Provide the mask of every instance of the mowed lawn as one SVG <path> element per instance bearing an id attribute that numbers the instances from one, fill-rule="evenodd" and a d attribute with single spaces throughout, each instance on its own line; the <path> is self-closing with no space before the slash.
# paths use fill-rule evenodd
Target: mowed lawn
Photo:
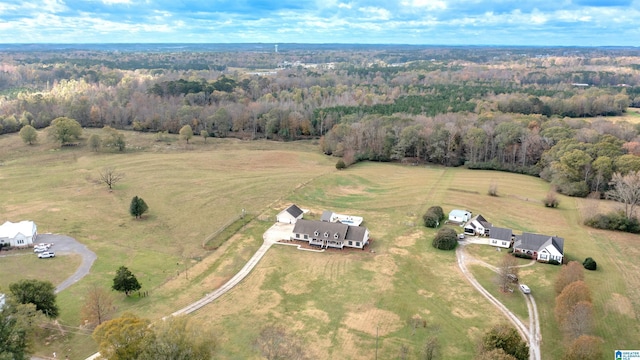
<path id="1" fill-rule="evenodd" d="M 58 295 L 63 325 L 80 326 L 79 310 L 88 286 L 94 283 L 109 287 L 117 266 L 126 265 L 137 275 L 149 297 L 116 295 L 119 312 L 128 311 L 156 320 L 216 289 L 240 269 L 262 242 L 262 235 L 277 212 L 293 201 L 310 212 L 307 218 L 318 218 L 325 209 L 364 217 L 372 238 L 372 246 L 364 251 L 303 252 L 287 246 L 273 246 L 251 275 L 232 291 L 189 317 L 200 326 L 211 326 L 218 335 L 221 359 L 260 358 L 252 343 L 264 325 L 281 324 L 303 339 L 308 350 L 317 358 L 354 359 L 397 358 L 405 347 L 415 357 L 428 336 L 438 337 L 444 359 L 466 359 L 474 357 L 476 342 L 490 325 L 504 320 L 493 307 L 471 288 L 457 268 L 454 252 L 436 251 L 429 245 L 435 231 L 421 227 L 421 215 L 432 205 L 441 205 L 446 212 L 458 207 L 482 214 L 495 225 L 565 237 L 567 257 L 581 261 L 588 255 L 598 260 L 599 271 L 586 273 L 596 308 L 596 335 L 605 338 L 605 349 L 632 348 L 640 335 L 637 320 L 640 279 L 636 236 L 591 230 L 581 225 L 582 218 L 594 205 L 585 201 L 562 197 L 559 209 L 545 209 L 540 202 L 550 187 L 541 179 L 508 173 L 379 163 L 362 163 L 337 172 L 334 158 L 324 157 L 311 142 L 283 143 L 210 139 L 204 145 L 200 138 L 187 145 L 174 139 L 157 143 L 149 134 L 127 133 L 128 153 L 91 153 L 86 147 L 56 149 L 48 143 L 28 148 L 14 135 L 0 137 L 0 189 L 0 209 L 8 221 L 35 220 L 41 232 L 63 233 L 77 238 L 99 255 L 89 277 Z M 553 317 L 553 282 L 560 267 L 538 264 L 522 270 L 521 278 L 531 286 L 541 314 L 544 358 L 559 358 L 563 344 Z M 216 251 L 202 251 L 201 242 L 244 209 L 258 217 Z M 99 169 L 111 165 L 126 175 L 111 193 L 97 181 Z M 89 338 L 69 333 L 64 339 L 65 346 L 73 343 L 72 358 L 91 353 L 96 347 Z M 148 202 L 150 210 L 143 220 L 133 220 L 128 214 L 129 199 L 136 194 Z M 57 281 L 42 269 L 29 268 L 26 276 Z M 498 253 L 480 251 L 486 262 L 498 261 Z M 487 196 L 490 184 L 496 184 L 499 197 Z M 56 343 L 40 347 L 44 353 L 56 349 Z M 68 276 L 62 270 L 57 282 Z M 523 313 L 515 298 L 516 312 Z"/>

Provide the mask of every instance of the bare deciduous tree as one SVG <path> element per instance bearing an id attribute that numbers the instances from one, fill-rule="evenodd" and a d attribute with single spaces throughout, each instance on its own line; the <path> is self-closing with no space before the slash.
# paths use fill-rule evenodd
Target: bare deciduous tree
<path id="1" fill-rule="evenodd" d="M 100 171 L 99 170 L 100 177 L 100 181 L 106 184 L 109 188 L 111 190 L 114 185 L 121 180 L 124 176 L 124 174 L 116 171 L 116 169 L 111 167 L 107 167 Z"/>
<path id="2" fill-rule="evenodd" d="M 255 345 L 265 358 L 269 360 L 287 359 L 294 360 L 304 360 L 309 359 L 307 355 L 300 339 L 293 335 L 288 333 L 284 326 L 268 325 L 261 330 L 259 337 L 255 340 Z"/>
<path id="3" fill-rule="evenodd" d="M 640 171 L 632 171 L 625 175 L 615 172 L 610 183 L 613 188 L 607 192 L 607 197 L 620 202 L 624 204 L 624 208 L 625 216 L 629 219 L 635 216 L 635 210 L 640 202 Z"/>
<path id="4" fill-rule="evenodd" d="M 518 260 L 513 255 L 509 254 L 505 254 L 500 262 L 498 268 L 497 281 L 501 291 L 508 292 L 513 290 L 513 279 L 517 279 L 518 273 Z"/>
<path id="5" fill-rule="evenodd" d="M 566 286 L 573 282 L 580 280 L 584 280 L 584 269 L 582 265 L 576 261 L 571 261 L 566 265 L 562 266 L 555 283 L 554 286 L 556 294 L 560 294 Z"/>
<path id="6" fill-rule="evenodd" d="M 438 338 L 434 336 L 428 337 L 423 345 L 420 357 L 421 360 L 433 360 L 437 359 L 440 347 L 439 343 Z"/>
<path id="7" fill-rule="evenodd" d="M 110 319 L 111 315 L 115 312 L 114 300 L 110 293 L 104 289 L 96 285 L 90 287 L 87 293 L 85 303 L 81 310 L 81 314 L 84 320 L 91 326 L 97 326 Z"/>
<path id="8" fill-rule="evenodd" d="M 585 301 L 581 301 L 574 305 L 565 319 L 564 323 L 560 324 L 567 339 L 572 341 L 583 335 L 588 335 L 591 333 L 593 326 L 593 306 L 591 302 Z"/>

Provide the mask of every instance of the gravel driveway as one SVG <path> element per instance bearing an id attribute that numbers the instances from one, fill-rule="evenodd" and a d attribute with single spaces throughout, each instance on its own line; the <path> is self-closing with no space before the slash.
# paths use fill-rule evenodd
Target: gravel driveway
<path id="1" fill-rule="evenodd" d="M 76 272 L 57 286 L 55 291 L 58 293 L 70 286 L 81 279 L 88 274 L 94 261 L 95 261 L 97 257 L 95 253 L 90 250 L 83 244 L 68 236 L 56 234 L 39 234 L 37 238 L 37 243 L 51 243 L 55 244 L 50 248 L 58 255 L 76 253 L 82 255 L 82 261 Z"/>

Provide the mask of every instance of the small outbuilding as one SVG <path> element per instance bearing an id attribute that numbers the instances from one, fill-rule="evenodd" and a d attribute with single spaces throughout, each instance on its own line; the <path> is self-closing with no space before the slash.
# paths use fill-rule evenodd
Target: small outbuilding
<path id="1" fill-rule="evenodd" d="M 37 236 L 37 229 L 36 224 L 32 221 L 21 221 L 17 223 L 7 221 L 0 226 L 0 244 L 6 244 L 12 247 L 25 247 L 32 246 L 36 240 Z M 6 247 L 7 245 L 1 245 Z"/>
<path id="2" fill-rule="evenodd" d="M 282 223 L 295 224 L 298 220 L 303 218 L 303 211 L 297 205 L 293 204 L 278 214 L 276 221 Z"/>
<path id="3" fill-rule="evenodd" d="M 449 214 L 448 220 L 451 222 L 462 224 L 467 222 L 471 219 L 472 215 L 472 213 L 466 210 L 453 209 Z"/>

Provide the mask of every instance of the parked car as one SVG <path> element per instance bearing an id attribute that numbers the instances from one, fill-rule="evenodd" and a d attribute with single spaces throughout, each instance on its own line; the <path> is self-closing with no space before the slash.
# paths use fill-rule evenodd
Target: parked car
<path id="1" fill-rule="evenodd" d="M 525 294 L 530 294 L 531 292 L 530 288 L 526 285 L 524 284 L 520 284 L 520 286 L 519 286 L 521 291 Z"/>
<path id="2" fill-rule="evenodd" d="M 38 258 L 51 258 L 55 257 L 55 253 L 54 252 L 50 252 L 46 251 L 48 252 L 43 252 L 38 254 Z"/>
<path id="3" fill-rule="evenodd" d="M 514 283 L 517 283 L 518 281 L 518 277 L 514 274 L 511 273 L 507 274 L 507 276 L 508 280 Z"/>
<path id="4" fill-rule="evenodd" d="M 34 246 L 34 253 L 41 253 L 47 250 L 47 248 L 45 247 L 40 247 L 36 246 L 35 248 Z"/>
<path id="5" fill-rule="evenodd" d="M 458 239 L 465 239 L 465 234 L 463 233 L 459 234 L 458 235 Z"/>

